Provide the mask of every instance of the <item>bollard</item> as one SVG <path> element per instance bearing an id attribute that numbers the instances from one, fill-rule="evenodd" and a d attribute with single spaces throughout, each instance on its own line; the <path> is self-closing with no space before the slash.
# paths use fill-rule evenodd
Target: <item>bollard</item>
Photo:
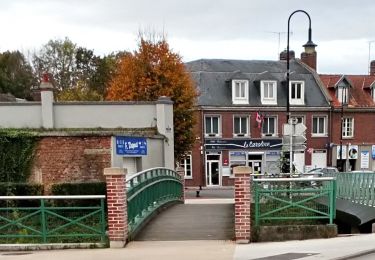
<path id="1" fill-rule="evenodd" d="M 196 197 L 200 197 L 200 193 L 199 195 L 200 191 L 198 191 L 200 190 L 196 191 Z"/>

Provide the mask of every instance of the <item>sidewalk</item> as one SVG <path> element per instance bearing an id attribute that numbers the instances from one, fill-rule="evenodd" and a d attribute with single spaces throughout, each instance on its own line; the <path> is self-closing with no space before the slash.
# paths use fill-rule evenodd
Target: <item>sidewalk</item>
<path id="1" fill-rule="evenodd" d="M 240 245 L 236 246 L 234 257 L 235 260 L 265 259 L 272 260 L 282 260 L 301 259 L 305 260 L 318 259 L 350 259 L 354 256 L 363 253 L 375 252 L 375 234 L 362 234 L 360 235 L 344 236 L 328 239 L 317 239 L 298 241 L 274 242 L 260 243 L 256 243 L 245 245 Z"/>
<path id="2" fill-rule="evenodd" d="M 369 234 L 367 235 L 358 235 L 328 239 L 320 239 L 296 241 L 257 243 L 242 245 L 237 245 L 231 241 L 222 241 L 218 240 L 210 241 L 178 241 L 132 242 L 123 249 L 88 249 L 41 251 L 19 252 L 13 252 L 19 255 L 8 255 L 12 252 L 0 252 L 0 258 L 6 260 L 10 259 L 25 260 L 45 260 L 49 259 L 60 260 L 100 260 L 104 259 L 119 260 L 176 260 L 188 260 L 192 259 L 197 260 L 249 260 L 253 259 L 272 260 L 287 260 L 298 259 L 305 260 L 320 259 L 324 260 L 333 259 L 337 260 L 350 259 L 356 255 L 366 252 L 366 253 L 375 252 L 375 234 Z"/>

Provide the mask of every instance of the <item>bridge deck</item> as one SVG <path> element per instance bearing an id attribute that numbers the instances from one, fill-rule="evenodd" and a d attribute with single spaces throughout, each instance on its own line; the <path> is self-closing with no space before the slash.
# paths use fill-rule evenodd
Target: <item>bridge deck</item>
<path id="1" fill-rule="evenodd" d="M 191 240 L 231 240 L 234 236 L 234 204 L 177 204 L 162 212 L 143 228 L 135 238 L 135 240 L 142 241 L 168 241 Z"/>

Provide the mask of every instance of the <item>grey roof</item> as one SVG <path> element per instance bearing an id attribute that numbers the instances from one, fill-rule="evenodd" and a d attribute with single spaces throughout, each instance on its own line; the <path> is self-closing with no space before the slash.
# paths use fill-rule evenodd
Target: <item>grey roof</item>
<path id="1" fill-rule="evenodd" d="M 186 68 L 191 72 L 193 78 L 196 83 L 200 93 L 198 100 L 198 105 L 203 106 L 231 106 L 236 107 L 245 105 L 234 105 L 232 102 L 230 82 L 233 79 L 249 79 L 249 107 L 257 107 L 261 106 L 260 89 L 258 82 L 261 80 L 277 80 L 277 106 L 286 107 L 286 86 L 285 82 L 286 66 L 286 61 L 239 60 L 209 59 L 202 59 L 200 60 L 192 61 L 185 64 Z M 321 89 L 311 73 L 297 62 L 293 60 L 290 63 L 290 80 L 301 80 L 305 82 L 305 107 L 329 107 L 329 103 L 323 94 Z"/>

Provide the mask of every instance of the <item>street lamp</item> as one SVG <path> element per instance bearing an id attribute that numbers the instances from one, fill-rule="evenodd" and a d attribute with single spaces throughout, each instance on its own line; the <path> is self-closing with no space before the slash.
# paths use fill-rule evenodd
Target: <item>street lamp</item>
<path id="1" fill-rule="evenodd" d="M 290 59 L 289 54 L 290 50 L 289 49 L 290 25 L 290 21 L 292 16 L 296 13 L 301 12 L 307 15 L 307 16 L 309 20 L 308 39 L 307 43 L 302 47 L 305 47 L 306 52 L 308 50 L 310 51 L 316 47 L 317 45 L 313 43 L 311 37 L 312 39 L 311 19 L 309 15 L 306 11 L 302 10 L 297 10 L 290 14 L 290 15 L 288 19 L 287 38 L 287 70 L 286 74 L 287 102 L 286 110 L 287 114 L 286 119 L 287 119 L 287 123 L 289 123 L 290 114 L 289 87 L 290 62 L 289 59 Z M 289 165 L 289 169 L 290 175 L 293 171 L 293 162 L 292 141 L 292 133 L 290 138 Z"/>
<path id="2" fill-rule="evenodd" d="M 289 89 L 289 76 L 290 72 L 289 51 L 289 46 L 290 26 L 290 22 L 291 18 L 295 13 L 300 12 L 306 14 L 309 20 L 308 39 L 307 43 L 304 45 L 303 46 L 303 47 L 308 48 L 315 48 L 317 45 L 312 42 L 311 37 L 312 39 L 311 19 L 309 15 L 306 11 L 302 10 L 297 10 L 292 13 L 291 14 L 288 19 L 287 41 L 287 70 L 286 74 L 287 94 L 287 108 L 286 106 L 287 112 L 287 122 L 290 116 Z"/>
<path id="3" fill-rule="evenodd" d="M 343 147 L 343 132 L 344 116 L 343 118 L 344 112 L 344 101 L 346 105 L 347 99 L 347 89 L 343 87 L 342 86 L 341 97 L 341 117 L 340 140 L 340 171 L 342 172 L 344 171 L 343 154 L 342 145 Z M 345 93 L 345 100 L 344 97 L 344 91 Z"/>

